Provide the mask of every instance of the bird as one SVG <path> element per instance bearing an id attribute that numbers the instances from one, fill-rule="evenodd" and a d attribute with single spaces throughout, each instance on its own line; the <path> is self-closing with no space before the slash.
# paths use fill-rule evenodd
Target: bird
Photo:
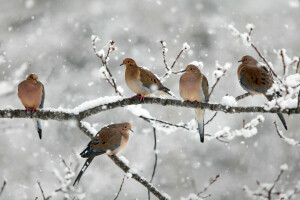
<path id="1" fill-rule="evenodd" d="M 201 72 L 197 66 L 193 65 L 188 65 L 185 70 L 181 71 L 185 73 L 181 75 L 179 83 L 179 88 L 181 97 L 186 101 L 190 102 L 194 102 L 195 104 L 198 102 L 203 102 L 207 103 L 209 100 L 209 93 L 208 91 L 209 87 L 207 79 Z M 200 141 L 204 143 L 204 110 L 202 109 L 197 109 L 199 108 L 195 109 L 197 121 L 198 123 L 198 129 L 200 137 Z"/>
<path id="2" fill-rule="evenodd" d="M 160 93 L 168 95 L 173 96 L 168 88 L 164 86 L 163 85 L 157 77 L 150 71 L 142 68 L 138 66 L 134 60 L 130 58 L 125 58 L 120 66 L 125 65 L 126 68 L 125 73 L 125 80 L 127 85 L 133 92 L 138 94 L 132 97 L 139 97 L 141 102 L 144 100 L 145 96 L 148 96 L 153 93 Z"/>
<path id="3" fill-rule="evenodd" d="M 242 59 L 237 62 L 242 62 L 239 66 L 237 71 L 239 83 L 240 83 L 241 87 L 252 95 L 264 95 L 269 101 L 273 100 L 275 96 L 281 96 L 279 92 L 275 93 L 271 95 L 268 95 L 267 92 L 272 86 L 274 82 L 273 78 L 271 74 L 265 66 L 258 66 L 258 61 L 252 57 L 248 55 L 247 55 L 242 57 Z M 277 114 L 283 125 L 286 130 L 288 129 L 284 118 L 282 113 L 277 113 Z"/>
<path id="4" fill-rule="evenodd" d="M 42 109 L 44 105 L 45 93 L 44 85 L 38 80 L 38 75 L 37 75 L 33 73 L 29 75 L 28 75 L 27 79 L 21 82 L 18 86 L 18 96 L 25 108 L 26 113 L 27 112 L 29 111 L 34 112 L 39 109 Z M 41 123 L 39 119 L 34 119 L 35 125 L 36 123 L 36 128 L 40 139 L 42 139 L 42 128 Z"/>
<path id="5" fill-rule="evenodd" d="M 83 150 L 80 154 L 80 156 L 87 159 L 81 170 L 75 180 L 73 186 L 80 181 L 81 177 L 88 167 L 94 158 L 95 156 L 102 155 L 114 155 L 124 149 L 127 144 L 129 137 L 129 131 L 133 132 L 132 127 L 130 123 L 121 123 L 119 124 L 113 124 L 103 127 L 92 139 L 88 144 L 86 149 Z"/>

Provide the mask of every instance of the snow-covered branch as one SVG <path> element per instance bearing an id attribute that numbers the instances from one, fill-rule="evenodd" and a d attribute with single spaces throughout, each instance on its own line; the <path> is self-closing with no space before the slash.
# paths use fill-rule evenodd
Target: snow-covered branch
<path id="1" fill-rule="evenodd" d="M 258 113 L 273 113 L 296 114 L 300 114 L 300 108 L 287 108 L 283 109 L 275 107 L 270 108 L 266 108 L 263 106 L 253 106 L 243 107 L 209 103 L 200 103 L 200 102 L 196 105 L 185 102 L 180 100 L 170 99 L 164 99 L 152 97 L 146 97 L 144 101 L 140 102 L 137 98 L 125 98 L 107 97 L 103 97 L 98 99 L 86 102 L 78 106 L 73 109 L 64 109 L 60 108 L 56 109 L 52 108 L 47 108 L 39 110 L 33 113 L 31 112 L 27 113 L 22 109 L 4 109 L 0 110 L 0 118 L 35 118 L 44 120 L 48 120 L 50 119 L 59 121 L 72 119 L 81 120 L 92 115 L 102 112 L 121 107 L 124 107 L 132 105 L 147 104 L 153 104 L 165 106 L 170 106 L 192 108 L 197 108 L 206 109 L 214 111 L 221 111 L 227 113 L 249 113 L 253 112 Z M 103 101 L 103 99 L 109 99 L 112 98 L 112 101 Z"/>
<path id="2" fill-rule="evenodd" d="M 284 189 L 276 190 L 276 186 L 279 182 L 281 178 L 283 173 L 288 170 L 288 164 L 284 164 L 280 166 L 280 171 L 277 177 L 274 181 L 273 183 L 262 183 L 258 181 L 256 182 L 257 184 L 257 189 L 253 191 L 246 186 L 243 187 L 243 189 L 246 193 L 251 199 L 266 200 L 270 200 L 274 197 L 277 197 L 277 199 L 284 200 L 289 200 L 300 193 L 300 186 L 299 182 L 295 185 L 294 189 L 286 190 L 284 192 Z"/>

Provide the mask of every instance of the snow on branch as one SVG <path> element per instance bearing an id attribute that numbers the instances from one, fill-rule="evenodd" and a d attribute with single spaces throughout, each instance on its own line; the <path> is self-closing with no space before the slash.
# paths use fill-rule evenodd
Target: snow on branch
<path id="1" fill-rule="evenodd" d="M 211 137 L 207 139 L 218 138 L 222 138 L 222 139 L 226 138 L 228 140 L 232 140 L 236 137 L 238 136 L 242 136 L 246 138 L 252 137 L 258 133 L 257 126 L 265 120 L 263 116 L 262 115 L 258 115 L 256 118 L 252 119 L 249 123 L 245 124 L 245 122 L 243 119 L 243 125 L 242 129 L 236 130 L 231 130 L 231 128 L 229 127 L 225 127 L 221 130 L 212 135 L 208 135 Z"/>
<path id="2" fill-rule="evenodd" d="M 93 49 L 96 56 L 100 59 L 102 63 L 102 67 L 100 68 L 100 72 L 101 78 L 105 79 L 110 85 L 114 88 L 115 92 L 121 96 L 123 96 L 122 93 L 123 89 L 121 87 L 117 87 L 116 80 L 113 76 L 108 66 L 109 57 L 110 53 L 116 50 L 115 43 L 115 41 L 111 40 L 109 42 L 106 46 L 107 46 L 107 50 L 106 54 L 104 49 L 102 49 L 98 51 L 97 52 L 96 43 L 100 41 L 100 39 L 98 36 L 92 35 L 91 37 Z"/>
<path id="3" fill-rule="evenodd" d="M 78 111 L 77 109 L 64 109 L 60 108 L 56 109 L 51 108 L 47 108 L 39 110 L 33 113 L 31 112 L 26 113 L 23 109 L 15 109 L 11 108 L 5 109 L 0 110 L 0 118 L 35 118 L 45 120 L 49 120 L 49 119 L 61 121 L 64 120 L 72 120 L 70 119 L 81 120 L 95 114 L 117 108 L 124 107 L 132 105 L 147 104 L 153 104 L 165 106 L 170 106 L 191 108 L 195 108 L 208 109 L 214 111 L 221 111 L 227 113 L 249 113 L 253 112 L 258 113 L 273 113 L 296 114 L 300 114 L 300 108 L 287 108 L 283 109 L 275 107 L 269 108 L 267 109 L 263 106 L 249 106 L 247 107 L 231 106 L 209 103 L 202 103 L 200 102 L 196 105 L 185 102 L 180 100 L 172 99 L 164 99 L 152 97 L 146 97 L 144 101 L 140 102 L 137 98 L 121 98 L 121 100 L 115 100 L 109 101 L 105 103 L 101 103 L 97 104 L 93 102 L 93 106 L 89 108 Z M 89 105 L 87 103 L 87 108 Z M 109 99 L 108 97 L 105 98 Z"/>
<path id="4" fill-rule="evenodd" d="M 276 179 L 271 183 L 262 183 L 258 181 L 256 181 L 257 185 L 257 189 L 256 190 L 252 190 L 250 189 L 246 186 L 243 187 L 243 190 L 247 195 L 249 197 L 252 199 L 266 200 L 270 200 L 274 197 L 277 197 L 277 199 L 284 200 L 289 200 L 300 193 L 300 186 L 299 182 L 295 185 L 294 189 L 290 189 L 288 190 L 284 189 L 276 190 L 276 187 L 278 183 L 279 183 L 283 173 L 288 170 L 288 164 L 284 164 L 280 166 L 280 171 Z"/>
<path id="5" fill-rule="evenodd" d="M 190 46 L 185 42 L 182 47 L 182 48 L 173 62 L 173 64 L 169 67 L 166 60 L 166 53 L 168 50 L 167 46 L 165 41 L 161 40 L 160 42 L 162 46 L 162 49 L 163 61 L 166 68 L 166 72 L 165 73 L 160 79 L 160 80 L 162 83 L 173 73 L 177 73 L 172 71 L 172 70 L 175 65 L 177 61 L 180 57 L 182 54 L 183 53 L 189 50 L 190 48 Z"/>
<path id="6" fill-rule="evenodd" d="M 154 195 L 159 199 L 162 200 L 167 200 L 171 199 L 168 195 L 160 191 L 154 186 L 150 183 L 143 177 L 142 177 L 137 173 L 135 169 L 130 168 L 128 165 L 128 161 L 124 162 L 125 159 L 123 157 L 122 159 L 120 158 L 116 155 L 111 155 L 109 156 L 116 165 L 122 169 L 127 176 L 128 177 L 135 179 L 137 181 L 145 187 Z M 80 130 L 82 130 L 88 137 L 92 138 L 92 134 L 93 135 L 85 125 L 81 123 L 79 126 Z"/>
<path id="7" fill-rule="evenodd" d="M 276 122 L 274 120 L 274 123 L 277 133 L 282 140 L 283 138 L 283 141 L 290 145 L 295 146 L 299 146 L 300 144 L 300 142 L 293 139 L 287 138 L 287 137 L 283 135 L 282 131 L 279 130 Z"/>
<path id="8" fill-rule="evenodd" d="M 225 65 L 223 66 L 218 63 L 218 61 L 216 61 L 216 69 L 213 73 L 213 77 L 214 83 L 209 94 L 209 98 L 210 97 L 215 88 L 219 81 L 220 81 L 221 77 L 225 76 L 226 72 L 231 68 L 232 64 L 230 63 L 225 63 Z"/>

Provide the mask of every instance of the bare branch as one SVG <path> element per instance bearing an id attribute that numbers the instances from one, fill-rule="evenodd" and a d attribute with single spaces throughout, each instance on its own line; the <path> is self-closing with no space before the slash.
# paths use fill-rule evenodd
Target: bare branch
<path id="1" fill-rule="evenodd" d="M 124 175 L 124 176 L 121 183 L 120 188 L 115 198 L 113 199 L 116 200 L 117 199 L 122 189 L 125 179 L 126 175 Z"/>
<path id="2" fill-rule="evenodd" d="M 52 197 L 50 196 L 49 196 L 46 198 L 44 194 L 44 192 L 39 181 L 37 181 L 38 184 L 41 192 L 42 194 L 43 200 L 48 200 Z"/>
<path id="3" fill-rule="evenodd" d="M 235 99 L 237 101 L 238 101 L 251 95 L 248 91 L 247 93 L 246 93 L 242 95 L 237 96 Z"/>
<path id="4" fill-rule="evenodd" d="M 191 130 L 190 128 L 184 125 L 174 124 L 161 120 L 153 118 L 148 118 L 144 116 L 141 116 L 139 117 L 149 122 L 153 121 L 156 122 L 163 124 L 165 124 L 166 127 L 173 126 L 173 127 L 182 128 L 187 130 Z"/>
<path id="5" fill-rule="evenodd" d="M 274 123 L 277 133 L 281 139 L 287 143 L 293 146 L 297 146 L 300 145 L 300 142 L 299 141 L 295 141 L 294 139 L 287 138 L 287 137 L 283 135 L 281 131 L 279 131 L 278 127 L 276 122 L 274 120 Z"/>
<path id="6" fill-rule="evenodd" d="M 140 183 L 144 186 L 154 195 L 159 199 L 162 200 L 168 200 L 168 197 L 160 191 L 145 179 L 139 175 L 135 172 L 131 171 L 130 167 L 115 155 L 110 155 L 112 156 L 109 156 L 117 166 L 121 168 L 125 173 L 130 173 L 132 174 L 132 178 L 139 182 Z M 89 130 L 84 124 L 81 124 L 80 128 L 88 137 L 92 138 L 91 135 L 93 135 Z"/>
<path id="7" fill-rule="evenodd" d="M 299 73 L 300 61 L 300 57 L 298 57 L 299 60 L 298 61 L 296 69 L 296 73 Z"/>
<path id="8" fill-rule="evenodd" d="M 283 71 L 283 76 L 287 75 L 286 74 L 286 65 L 284 56 L 282 48 L 280 52 L 280 53 L 282 60 L 284 70 Z"/>
<path id="9" fill-rule="evenodd" d="M 280 173 L 279 174 L 275 180 L 273 184 L 269 190 L 268 193 L 268 199 L 271 200 L 272 196 L 271 198 L 272 192 L 273 190 L 280 179 L 281 175 L 283 174 L 284 170 L 281 169 Z"/>
<path id="10" fill-rule="evenodd" d="M 167 64 L 166 59 L 166 51 L 167 49 L 165 41 L 161 40 L 160 42 L 162 46 L 162 49 L 163 61 L 167 71 L 170 70 L 170 69 Z"/>
<path id="11" fill-rule="evenodd" d="M 196 195 L 198 196 L 202 195 L 201 194 L 206 192 L 210 186 L 216 182 L 220 176 L 219 174 L 217 175 L 216 176 L 213 180 L 210 181 L 210 182 L 208 186 L 207 186 L 201 191 Z"/>
<path id="12" fill-rule="evenodd" d="M 215 113 L 207 122 L 206 121 L 204 125 L 207 125 L 209 123 L 216 117 L 217 113 L 216 111 Z"/>
<path id="13" fill-rule="evenodd" d="M 0 190 L 0 196 L 1 196 L 5 188 L 7 182 L 4 180 L 2 186 Z"/>
<path id="14" fill-rule="evenodd" d="M 156 150 L 157 142 L 156 131 L 155 127 L 153 127 L 154 143 L 154 148 L 155 160 L 154 164 L 153 171 L 150 181 L 151 184 L 152 182 L 156 171 L 157 161 L 157 148 Z M 150 200 L 150 192 L 148 189 L 148 199 Z"/>

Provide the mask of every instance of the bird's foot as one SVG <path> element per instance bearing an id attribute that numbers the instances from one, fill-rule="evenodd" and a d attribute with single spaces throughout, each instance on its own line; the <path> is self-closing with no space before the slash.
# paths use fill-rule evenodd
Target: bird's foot
<path id="1" fill-rule="evenodd" d="M 144 101 L 145 98 L 146 97 L 139 94 L 136 95 L 131 97 L 132 98 L 139 98 L 140 103 L 141 102 Z"/>
<path id="2" fill-rule="evenodd" d="M 196 106 L 196 105 L 200 102 L 196 101 L 191 102 Z"/>
<path id="3" fill-rule="evenodd" d="M 31 108 L 27 108 L 26 106 L 25 111 L 27 114 L 28 112 L 30 109 Z"/>

